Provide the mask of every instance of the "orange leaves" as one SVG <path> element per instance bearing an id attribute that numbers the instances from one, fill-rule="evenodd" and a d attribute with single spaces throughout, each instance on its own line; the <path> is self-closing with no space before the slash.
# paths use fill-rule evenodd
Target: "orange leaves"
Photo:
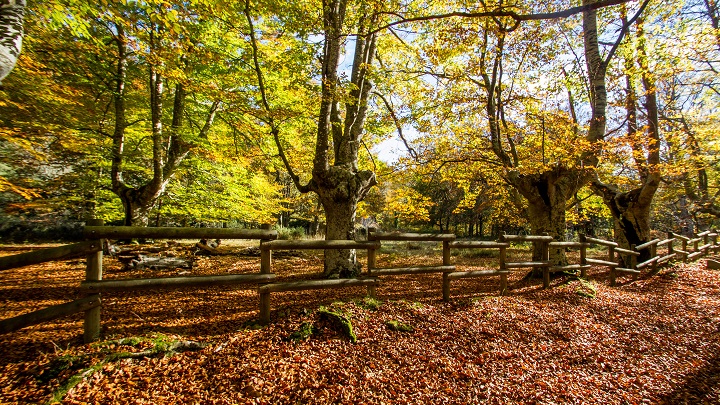
<path id="1" fill-rule="evenodd" d="M 554 282 L 550 289 L 539 289 L 539 283 L 521 283 L 521 274 L 510 275 L 512 288 L 506 296 L 496 296 L 497 280 L 467 280 L 453 285 L 453 303 L 441 302 L 437 275 L 407 276 L 385 280 L 378 292 L 382 305 L 374 311 L 355 298 L 364 293 L 333 290 L 277 294 L 272 324 L 258 331 L 243 326 L 256 317 L 257 297 L 256 292 L 223 288 L 107 295 L 103 309 L 105 335 L 118 337 L 145 336 L 157 338 L 155 331 L 173 331 L 170 339 L 210 341 L 211 345 L 200 351 L 179 353 L 169 357 L 136 358 L 107 363 L 70 391 L 62 403 L 159 403 L 270 404 L 316 403 L 365 404 L 485 403 L 496 404 L 557 403 L 717 403 L 720 399 L 717 328 L 720 317 L 720 274 L 698 266 L 678 265 L 665 273 L 612 288 L 606 285 L 607 272 L 595 268 L 588 271 L 599 291 L 595 300 L 582 299 L 575 294 L 576 286 Z M 79 320 L 59 321 L 0 337 L 0 342 L 10 355 L 0 358 L 0 403 L 45 403 L 50 392 L 62 382 L 57 379 L 42 385 L 37 378 L 57 357 L 88 355 L 96 361 L 116 352 L 148 350 L 151 344 L 117 340 L 102 347 L 82 345 L 77 339 L 80 329 Z M 359 339 L 355 345 L 329 332 L 297 342 L 285 340 L 289 333 L 315 317 L 314 312 L 321 304 L 341 308 L 351 321 Z M 39 267 L 23 269 L 18 273 L 29 280 L 42 279 L 32 287 L 36 295 L 25 300 L 75 288 L 83 270 L 75 265 L 73 276 Z M 323 263 L 310 255 L 306 257 L 276 258 L 285 278 L 304 276 Z M 244 259 L 225 254 L 197 264 L 197 273 L 221 272 Z M 23 304 L 23 296 L 16 291 L 21 281 L 6 271 L 0 274 L 0 296 L 13 298 L 13 305 Z M 391 332 L 385 324 L 394 319 L 413 326 L 413 333 Z M 119 266 L 107 259 L 106 277 L 137 277 L 143 274 L 119 273 Z M 454 257 L 461 266 L 488 266 L 490 259 Z M 391 266 L 404 259 L 383 255 L 378 259 Z"/>

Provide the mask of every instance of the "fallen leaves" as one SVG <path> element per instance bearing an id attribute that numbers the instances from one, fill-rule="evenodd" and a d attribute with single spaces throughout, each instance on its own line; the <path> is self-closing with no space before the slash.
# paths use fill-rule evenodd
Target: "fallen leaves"
<path id="1" fill-rule="evenodd" d="M 453 284 L 452 303 L 442 303 L 440 274 L 383 278 L 376 300 L 363 299 L 364 288 L 273 294 L 273 324 L 256 330 L 257 292 L 230 287 L 117 294 L 106 294 L 103 312 L 104 343 L 92 345 L 81 344 L 82 315 L 0 336 L 5 353 L 0 362 L 0 403 L 42 403 L 73 375 L 89 367 L 102 365 L 67 392 L 63 404 L 170 403 L 251 404 L 298 403 L 398 404 L 445 403 L 718 403 L 720 397 L 720 274 L 700 265 L 677 265 L 654 277 L 622 282 L 618 287 L 607 287 L 608 272 L 593 268 L 588 274 L 596 295 L 592 300 L 576 294 L 582 282 L 556 280 L 549 289 L 542 290 L 540 282 L 520 284 L 521 274 L 513 274 L 508 296 L 498 296 L 498 282 L 495 278 L 463 280 Z M 58 288 L 73 295 L 83 274 L 83 263 L 56 263 L 53 271 L 44 266 L 0 273 L 0 297 L 4 318 L 58 298 Z M 142 352 L 154 347 L 148 340 L 162 332 L 174 341 L 196 341 L 209 344 L 200 350 L 165 356 L 139 356 L 101 363 L 109 353 Z M 323 267 L 318 257 L 276 258 L 279 277 L 296 280 L 316 273 Z M 193 271 L 203 274 L 223 273 L 230 267 L 253 270 L 257 259 L 225 255 L 206 259 Z M 354 344 L 317 318 L 321 305 L 349 319 L 358 341 Z M 148 277 L 143 271 L 121 271 L 121 265 L 106 261 L 106 278 Z M 392 321 L 412 326 L 413 333 L 401 333 L 388 328 Z M 477 258 L 454 257 L 459 264 L 483 267 Z M 293 332 L 304 329 L 307 333 L 300 339 L 287 339 Z M 50 373 L 62 360 L 71 360 L 54 374 Z"/>

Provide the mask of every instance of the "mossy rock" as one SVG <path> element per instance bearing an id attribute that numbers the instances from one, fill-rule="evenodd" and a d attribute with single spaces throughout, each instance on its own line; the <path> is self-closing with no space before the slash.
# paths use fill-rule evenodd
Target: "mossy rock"
<path id="1" fill-rule="evenodd" d="M 577 278 L 580 284 L 579 288 L 578 288 L 575 293 L 583 297 L 592 299 L 596 297 L 597 293 L 597 289 L 594 284 L 582 278 Z"/>
<path id="2" fill-rule="evenodd" d="M 390 320 L 385 322 L 385 323 L 388 328 L 389 329 L 393 331 L 404 332 L 413 332 L 414 328 L 412 326 L 402 322 L 395 320 Z"/>
<path id="3" fill-rule="evenodd" d="M 378 310 L 383 303 L 383 302 L 373 297 L 365 297 L 360 301 L 358 303 L 359 306 L 368 310 L 374 311 Z"/>
<path id="4" fill-rule="evenodd" d="M 321 320 L 326 320 L 341 332 L 353 343 L 357 343 L 357 337 L 354 332 L 352 324 L 349 318 L 344 314 L 338 311 L 334 311 L 324 307 L 320 307 L 317 312 L 318 315 Z"/>

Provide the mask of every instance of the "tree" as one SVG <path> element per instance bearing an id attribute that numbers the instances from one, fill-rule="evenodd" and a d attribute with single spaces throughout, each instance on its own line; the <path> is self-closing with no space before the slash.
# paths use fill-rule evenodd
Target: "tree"
<path id="1" fill-rule="evenodd" d="M 6 0 L 0 3 L 0 86 L 2 81 L 11 71 L 15 65 L 21 50 L 23 35 L 23 25 L 26 2 L 25 0 Z"/>
<path id="2" fill-rule="evenodd" d="M 273 167 L 252 135 L 257 128 L 248 122 L 245 72 L 233 63 L 242 64 L 244 40 L 217 27 L 213 11 L 198 3 L 193 10 L 167 5 L 147 3 L 125 7 L 115 2 L 98 11 L 95 4 L 72 0 L 56 15 L 57 5 L 42 8 L 30 7 L 26 18 L 28 37 L 15 74 L 6 80 L 6 96 L 1 103 L 0 144 L 3 153 L 0 190 L 14 205 L 16 212 L 31 213 L 58 212 L 67 220 L 82 220 L 92 214 L 110 221 L 127 220 L 120 198 L 113 196 L 111 174 L 126 191 L 140 193 L 159 184 L 164 186 L 154 205 L 151 200 L 142 216 L 152 215 L 154 222 L 242 221 L 250 226 L 269 219 L 278 208 L 276 188 L 267 175 Z M 161 144 L 162 176 L 156 176 L 153 152 L 159 138 Z M 151 98 L 151 68 L 163 90 Z M 122 149 L 119 159 L 112 159 L 120 140 Z M 206 126 L 214 110 L 216 119 Z"/>
<path id="3" fill-rule="evenodd" d="M 469 23 L 432 26 L 419 54 L 427 56 L 407 71 L 422 75 L 443 84 L 443 93 L 434 91 L 443 102 L 441 109 L 435 102 L 424 112 L 434 117 L 432 130 L 450 133 L 470 146 L 460 161 L 475 160 L 497 167 L 506 183 L 526 200 L 527 216 L 534 234 L 548 233 L 557 239 L 564 239 L 567 203 L 593 176 L 593 168 L 598 162 L 597 152 L 605 136 L 607 99 L 606 80 L 607 68 L 628 28 L 627 23 L 618 29 L 608 28 L 603 37 L 616 36 L 603 56 L 598 38 L 597 10 L 590 7 L 600 3 L 584 1 L 582 11 L 584 70 L 577 65 L 575 71 L 584 71 L 588 85 L 588 108 L 591 114 L 584 134 L 579 125 L 573 99 L 562 105 L 557 84 L 539 85 L 544 77 L 560 76 L 567 59 L 558 57 L 570 51 L 559 47 L 555 38 L 562 36 L 567 28 L 558 24 L 534 22 L 519 26 L 517 20 L 508 17 L 482 20 Z M 551 260 L 557 264 L 565 262 L 563 251 L 551 251 Z M 530 3 L 520 8 L 524 15 L 540 5 Z M 638 8 L 632 22 L 641 14 L 647 2 Z M 417 124 L 421 128 L 428 120 L 424 119 Z M 474 49 L 474 53 L 468 54 L 465 49 Z M 499 2 L 495 7 L 503 8 Z"/>
<path id="4" fill-rule="evenodd" d="M 354 239 L 357 205 L 376 182 L 374 172 L 361 169 L 357 166 L 371 89 L 370 70 L 375 57 L 377 34 L 370 31 L 377 25 L 377 17 L 372 15 L 372 6 L 362 3 L 355 5 L 347 0 L 330 0 L 322 3 L 322 32 L 324 43 L 321 55 L 320 100 L 314 155 L 310 180 L 304 184 L 296 173 L 288 158 L 281 140 L 281 123 L 275 119 L 259 58 L 258 45 L 249 1 L 246 2 L 245 12 L 253 45 L 254 61 L 260 92 L 260 99 L 268 114 L 265 121 L 278 149 L 278 153 L 298 190 L 303 193 L 316 192 L 325 211 L 326 223 L 326 240 Z M 359 274 L 360 268 L 353 250 L 333 250 L 326 252 L 324 274 L 328 276 L 352 277 Z M 342 86 L 339 62 L 345 47 L 345 38 L 350 30 L 357 32 L 349 82 Z M 348 12 L 353 12 L 356 21 L 349 21 Z M 344 111 L 340 108 L 341 101 L 344 105 Z"/>
<path id="5" fill-rule="evenodd" d="M 637 25 L 635 46 L 637 57 L 632 48 L 627 50 L 625 57 L 626 101 L 627 142 L 631 150 L 640 184 L 624 189 L 615 185 L 606 183 L 597 176 L 592 183 L 593 190 L 602 196 L 614 219 L 615 237 L 616 241 L 625 248 L 647 242 L 651 239 L 651 225 L 650 216 L 652 201 L 661 181 L 660 156 L 661 139 L 658 112 L 657 87 L 649 64 L 643 18 L 638 18 Z M 645 124 L 641 129 L 638 124 L 637 100 L 634 75 L 638 70 L 643 89 L 643 101 Z M 643 261 L 648 258 L 649 252 L 644 250 L 639 260 Z M 628 17 L 623 17 L 625 25 Z M 638 65 L 635 70 L 635 60 Z"/>

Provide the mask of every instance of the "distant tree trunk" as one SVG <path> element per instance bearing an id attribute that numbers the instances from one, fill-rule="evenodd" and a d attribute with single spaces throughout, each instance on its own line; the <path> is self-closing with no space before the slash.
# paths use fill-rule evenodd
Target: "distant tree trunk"
<path id="1" fill-rule="evenodd" d="M 149 213 L 157 201 L 164 193 L 167 185 L 193 146 L 182 139 L 180 132 L 183 122 L 187 92 L 182 84 L 176 84 L 174 94 L 171 125 L 169 131 L 165 131 L 162 124 L 165 80 L 154 65 L 150 70 L 150 94 L 149 101 L 152 129 L 151 135 L 153 147 L 152 166 L 152 178 L 143 184 L 132 186 L 124 180 L 124 167 L 125 161 L 124 150 L 126 131 L 128 125 L 126 117 L 126 94 L 127 68 L 129 60 L 128 49 L 129 41 L 121 24 L 116 24 L 113 34 L 113 38 L 117 46 L 115 83 L 113 94 L 115 121 L 113 134 L 111 178 L 112 191 L 121 199 L 124 209 L 124 224 L 128 226 L 147 226 L 149 219 Z M 219 107 L 219 102 L 213 102 L 210 107 L 205 122 L 198 135 L 201 138 L 206 138 Z M 151 34 L 151 47 L 155 44 Z"/>
<path id="2" fill-rule="evenodd" d="M 15 65 L 21 51 L 22 40 L 24 33 L 23 27 L 24 15 L 26 4 L 26 0 L 5 0 L 0 3 L 0 88 L 3 79 L 11 72 Z"/>

